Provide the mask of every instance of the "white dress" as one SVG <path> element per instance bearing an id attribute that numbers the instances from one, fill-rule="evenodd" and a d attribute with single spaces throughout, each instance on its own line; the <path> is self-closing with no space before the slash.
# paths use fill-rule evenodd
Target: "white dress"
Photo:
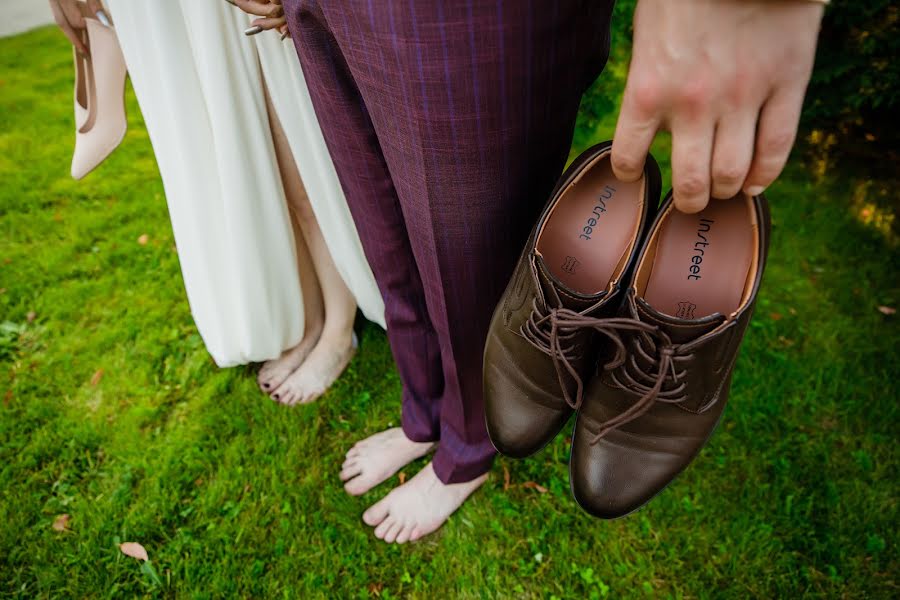
<path id="1" fill-rule="evenodd" d="M 301 340 L 304 322 L 293 235 L 270 132 L 262 84 L 263 74 L 275 109 L 286 134 L 314 212 L 337 267 L 366 317 L 384 326 L 383 305 L 320 131 L 293 44 L 270 30 L 249 38 L 243 34 L 250 18 L 223 0 L 136 1 L 107 0 L 163 181 L 187 295 L 198 330 L 217 364 L 224 367 L 274 358 Z"/>

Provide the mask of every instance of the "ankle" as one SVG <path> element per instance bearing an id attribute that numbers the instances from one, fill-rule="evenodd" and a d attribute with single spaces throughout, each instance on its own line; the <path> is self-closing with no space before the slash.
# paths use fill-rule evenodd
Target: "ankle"
<path id="1" fill-rule="evenodd" d="M 320 317 L 316 317 L 307 320 L 304 325 L 304 333 L 303 335 L 304 339 L 310 338 L 317 340 L 320 338 L 324 330 L 324 319 Z"/>
<path id="2" fill-rule="evenodd" d="M 326 319 L 321 329 L 320 337 L 320 341 L 328 343 L 333 346 L 342 347 L 351 345 L 354 333 L 353 325 L 353 321 L 345 322 L 339 322 L 335 320 Z"/>

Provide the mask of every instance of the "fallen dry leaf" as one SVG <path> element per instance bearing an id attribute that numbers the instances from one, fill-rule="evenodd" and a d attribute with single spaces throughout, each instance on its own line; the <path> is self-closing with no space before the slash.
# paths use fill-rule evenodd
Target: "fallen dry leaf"
<path id="1" fill-rule="evenodd" d="M 145 561 L 150 560 L 146 550 L 140 543 L 134 542 L 126 542 L 119 545 L 120 551 L 124 554 L 131 557 Z"/>
<path id="2" fill-rule="evenodd" d="M 137 242 L 141 245 L 145 245 L 149 242 L 149 238 L 148 234 L 143 234 L 138 237 L 138 238 Z"/>
<path id="3" fill-rule="evenodd" d="M 370 593 L 376 596 L 380 596 L 381 592 L 384 587 L 383 583 L 377 582 L 379 583 L 371 583 L 367 586 Z"/>
<path id="4" fill-rule="evenodd" d="M 70 514 L 62 514 L 57 516 L 52 525 L 53 530 L 60 532 L 67 531 L 69 530 L 68 524 L 70 519 Z"/>
<path id="5" fill-rule="evenodd" d="M 9 404 L 13 397 L 13 392 L 11 389 L 7 389 L 7 390 L 4 395 L 4 401 L 3 399 L 4 406 L 9 406 Z"/>
<path id="6" fill-rule="evenodd" d="M 510 488 L 510 474 L 508 469 L 504 464 L 503 469 L 504 478 L 503 476 L 504 481 L 503 486 L 503 490 L 506 491 Z"/>
<path id="7" fill-rule="evenodd" d="M 778 341 L 782 347 L 786 347 L 785 348 L 793 346 L 795 343 L 793 340 L 784 336 L 779 336 Z"/>
<path id="8" fill-rule="evenodd" d="M 892 315 L 896 313 L 896 309 L 892 307 L 886 306 L 878 306 L 878 311 L 885 315 Z"/>
<path id="9" fill-rule="evenodd" d="M 398 478 L 401 485 L 405 483 L 406 479 L 406 473 L 402 471 L 398 473 Z"/>
<path id="10" fill-rule="evenodd" d="M 778 321 L 782 319 L 783 315 L 780 313 L 776 312 L 772 312 L 771 314 L 770 312 L 770 318 L 774 321 Z"/>
<path id="11" fill-rule="evenodd" d="M 547 493 L 548 489 L 532 481 L 527 481 L 522 484 L 523 487 L 531 489 L 534 489 L 540 493 Z"/>
<path id="12" fill-rule="evenodd" d="M 32 322 L 36 319 L 36 315 L 37 316 L 35 311 L 29 311 L 26 315 L 26 319 L 28 323 Z"/>
<path id="13" fill-rule="evenodd" d="M 98 385 L 102 378 L 104 374 L 104 370 L 101 368 L 96 371 L 92 376 L 90 382 L 91 385 L 94 386 Z"/>

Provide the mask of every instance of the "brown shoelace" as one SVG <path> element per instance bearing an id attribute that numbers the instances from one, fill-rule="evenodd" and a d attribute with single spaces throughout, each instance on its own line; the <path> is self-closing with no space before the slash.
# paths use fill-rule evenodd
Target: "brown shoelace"
<path id="1" fill-rule="evenodd" d="M 683 401 L 686 384 L 680 381 L 686 371 L 676 371 L 676 363 L 690 359 L 694 354 L 684 351 L 682 345 L 674 344 L 666 333 L 658 327 L 630 317 L 597 318 L 564 308 L 547 309 L 535 299 L 531 315 L 521 328 L 521 334 L 537 348 L 552 358 L 566 403 L 576 411 L 582 405 L 584 383 L 571 362 L 578 358 L 573 342 L 576 334 L 586 329 L 591 329 L 607 337 L 615 346 L 615 355 L 604 367 L 617 387 L 643 395 L 626 410 L 603 423 L 590 443 L 595 444 L 611 430 L 638 418 L 649 410 L 654 402 L 677 403 Z M 564 380 L 566 373 L 576 382 L 576 392 L 573 399 Z M 622 333 L 634 332 L 631 355 L 622 338 Z M 647 362 L 647 368 L 641 368 L 636 359 L 636 353 Z M 653 374 L 647 372 L 655 367 Z"/>

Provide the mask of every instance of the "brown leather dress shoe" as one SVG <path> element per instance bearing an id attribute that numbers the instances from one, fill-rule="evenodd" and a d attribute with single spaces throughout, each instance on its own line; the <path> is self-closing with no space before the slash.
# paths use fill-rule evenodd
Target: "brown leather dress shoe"
<path id="1" fill-rule="evenodd" d="M 570 461 L 570 478 L 574 498 L 588 512 L 600 518 L 617 518 L 638 509 L 668 485 L 695 458 L 713 432 L 725 408 L 737 353 L 751 316 L 766 261 L 770 226 L 767 199 L 740 195 L 729 200 L 710 200 L 708 207 L 698 214 L 685 214 L 675 210 L 670 194 L 660 209 L 626 293 L 620 317 L 595 326 L 616 329 L 622 342 L 607 368 L 590 382 L 577 418 Z"/>
<path id="2" fill-rule="evenodd" d="M 652 157 L 648 157 L 642 179 L 628 184 L 614 178 L 610 161 L 611 141 L 590 148 L 577 158 L 560 179 L 530 237 L 511 280 L 494 313 L 487 339 L 484 358 L 484 390 L 487 431 L 499 453 L 522 459 L 543 447 L 562 429 L 582 396 L 582 376 L 593 368 L 595 357 L 594 330 L 581 324 L 584 319 L 613 316 L 621 301 L 621 282 L 627 281 L 642 239 L 657 210 L 661 185 L 659 169 Z"/>

